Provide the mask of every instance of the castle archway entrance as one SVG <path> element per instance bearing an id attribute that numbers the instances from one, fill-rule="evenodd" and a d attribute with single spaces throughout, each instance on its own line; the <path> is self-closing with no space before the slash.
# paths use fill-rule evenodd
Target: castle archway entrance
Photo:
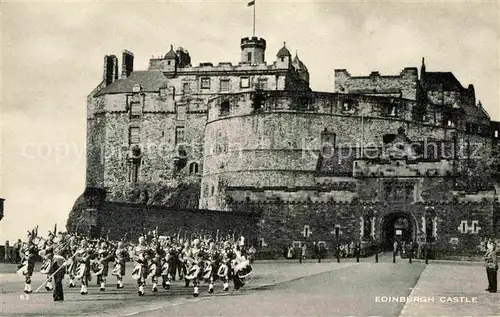
<path id="1" fill-rule="evenodd" d="M 410 213 L 404 212 L 394 212 L 386 215 L 381 219 L 380 228 L 380 240 L 382 249 L 388 251 L 393 249 L 394 240 L 400 243 L 405 242 L 407 243 L 411 241 L 415 242 L 417 237 L 417 224 L 415 218 Z"/>

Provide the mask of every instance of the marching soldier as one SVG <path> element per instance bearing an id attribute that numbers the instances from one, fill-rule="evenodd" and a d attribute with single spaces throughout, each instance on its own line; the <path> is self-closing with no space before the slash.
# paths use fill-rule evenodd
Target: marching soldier
<path id="1" fill-rule="evenodd" d="M 115 263 L 112 274 L 116 276 L 117 278 L 117 284 L 116 288 L 119 289 L 123 288 L 123 276 L 125 276 L 125 272 L 126 262 L 128 258 L 128 253 L 126 249 L 123 245 L 122 241 L 118 242 L 117 247 L 114 254 L 115 258 Z"/>
<path id="2" fill-rule="evenodd" d="M 78 266 L 78 262 L 73 259 L 67 267 L 67 273 L 69 277 L 69 285 L 67 285 L 71 288 L 75 287 L 74 277 L 75 278 L 77 266 Z M 78 241 L 76 236 L 71 235 L 69 239 L 69 245 L 68 247 L 71 255 L 74 255 L 78 249 Z"/>
<path id="3" fill-rule="evenodd" d="M 149 259 L 149 275 L 148 275 L 151 279 L 153 284 L 152 288 L 152 292 L 158 292 L 157 284 L 158 282 L 158 278 L 161 274 L 162 260 L 165 256 L 164 252 L 155 236 L 152 240 L 151 245 L 148 251 Z"/>
<path id="4" fill-rule="evenodd" d="M 139 287 L 138 292 L 139 296 L 145 295 L 144 287 L 148 272 L 148 264 L 147 253 L 148 249 L 145 243 L 145 240 L 143 236 L 141 236 L 138 241 L 140 242 L 138 244 L 135 248 L 134 253 L 134 260 L 135 264 L 133 274 L 132 272 L 132 277 L 137 280 L 138 286 Z"/>
<path id="5" fill-rule="evenodd" d="M 31 278 L 33 274 L 35 263 L 35 257 L 38 252 L 38 248 L 34 241 L 34 233 L 28 231 L 27 242 L 23 243 L 22 248 L 22 254 L 23 258 L 21 264 L 19 265 L 19 269 L 17 273 L 25 276 L 25 285 L 24 292 L 28 294 L 32 292 L 31 282 Z"/>
<path id="6" fill-rule="evenodd" d="M 105 291 L 106 277 L 107 279 L 109 268 L 109 262 L 113 259 L 114 255 L 114 254 L 110 249 L 107 242 L 106 241 L 102 241 L 99 249 L 97 253 L 97 257 L 100 268 L 100 270 L 98 274 L 97 275 L 97 280 L 100 285 L 100 291 Z"/>
<path id="7" fill-rule="evenodd" d="M 64 299 L 63 287 L 62 282 L 64 278 L 65 272 L 64 268 L 69 264 L 65 258 L 70 258 L 68 247 L 63 238 L 60 238 L 58 244 L 54 248 L 54 252 L 49 256 L 52 262 L 50 269 L 49 274 L 53 275 L 54 283 L 53 297 L 54 301 L 63 301 Z"/>
<path id="8" fill-rule="evenodd" d="M 39 253 L 39 254 L 42 258 L 44 261 L 40 270 L 41 273 L 47 275 L 47 280 L 45 288 L 48 292 L 49 291 L 53 290 L 52 282 L 52 278 L 50 278 L 51 273 L 50 275 L 49 273 L 51 270 L 52 259 L 54 244 L 54 235 L 53 233 L 49 231 L 49 234 L 47 239 L 43 244 L 43 248 Z"/>
<path id="9" fill-rule="evenodd" d="M 93 252 L 88 243 L 86 239 L 80 241 L 80 246 L 77 250 L 75 256 L 75 260 L 78 264 L 77 271 L 77 278 L 79 278 L 81 282 L 81 290 L 80 292 L 82 296 L 88 294 L 88 283 L 91 279 L 90 262 Z"/>

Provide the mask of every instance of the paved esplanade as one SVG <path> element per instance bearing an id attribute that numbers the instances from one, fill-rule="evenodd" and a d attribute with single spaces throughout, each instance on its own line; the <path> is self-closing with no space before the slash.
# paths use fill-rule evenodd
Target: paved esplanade
<path id="1" fill-rule="evenodd" d="M 65 302 L 52 302 L 52 292 L 41 291 L 22 298 L 23 280 L 13 273 L 4 273 L 10 268 L 5 266 L 0 276 L 1 315 L 12 316 L 241 316 L 430 316 L 434 315 L 459 316 L 494 316 L 500 314 L 500 300 L 497 294 L 485 293 L 485 272 L 481 266 L 438 264 L 410 263 L 399 259 L 395 265 L 383 257 L 380 263 L 374 263 L 374 258 L 363 259 L 358 263 L 351 259 L 338 263 L 330 261 L 323 263 L 272 262 L 256 263 L 254 267 L 256 274 L 242 290 L 222 293 L 220 283 L 215 284 L 215 294 L 207 294 L 207 284 L 202 284 L 199 298 L 192 298 L 192 287 L 186 288 L 178 281 L 174 282 L 171 290 L 161 290 L 153 294 L 148 283 L 146 296 L 137 297 L 135 281 L 131 279 L 129 266 L 124 289 L 115 289 L 115 278 L 108 277 L 108 287 L 105 292 L 99 292 L 94 276 L 90 284 L 88 296 L 79 295 L 79 288 L 70 289 L 65 286 Z M 43 275 L 35 273 L 33 285 L 37 287 L 43 282 Z M 408 297 L 414 302 L 405 303 Z"/>

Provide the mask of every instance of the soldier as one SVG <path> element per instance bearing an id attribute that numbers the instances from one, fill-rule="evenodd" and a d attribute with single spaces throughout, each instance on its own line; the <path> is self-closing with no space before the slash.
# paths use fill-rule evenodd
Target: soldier
<path id="1" fill-rule="evenodd" d="M 202 258 L 201 259 L 202 253 L 200 247 L 200 239 L 194 239 L 191 248 L 187 250 L 186 259 L 186 266 L 187 266 L 185 278 L 188 281 L 192 280 L 194 289 L 193 290 L 193 296 L 198 298 L 199 294 L 199 282 L 202 272 L 202 268 L 200 265 Z M 188 282 L 185 284 L 187 285 L 190 283 Z"/>
<path id="2" fill-rule="evenodd" d="M 76 277 L 81 280 L 81 295 L 85 295 L 88 294 L 88 283 L 91 279 L 90 262 L 91 257 L 93 256 L 93 252 L 88 243 L 86 239 L 81 239 L 80 246 L 77 250 L 75 256 L 75 260 L 78 264 Z"/>
<path id="3" fill-rule="evenodd" d="M 115 258 L 115 263 L 112 274 L 116 276 L 117 278 L 117 284 L 116 288 L 119 289 L 123 288 L 123 276 L 125 276 L 125 272 L 126 262 L 128 257 L 128 253 L 126 249 L 123 245 L 122 241 L 118 242 L 117 247 L 114 254 Z"/>
<path id="4" fill-rule="evenodd" d="M 149 272 L 148 277 L 151 277 L 152 283 L 152 292 L 158 292 L 157 284 L 158 282 L 158 278 L 161 274 L 162 260 L 165 256 L 165 254 L 161 246 L 156 237 L 154 237 L 149 248 L 148 253 L 149 262 L 148 264 L 149 268 Z"/>
<path id="5" fill-rule="evenodd" d="M 65 242 L 63 238 L 60 238 L 58 244 L 54 248 L 54 253 L 50 256 L 52 261 L 51 266 L 49 273 L 53 275 L 54 283 L 53 297 L 54 301 L 63 301 L 64 299 L 63 287 L 62 282 L 64 278 L 65 272 L 64 268 L 69 264 L 65 258 L 70 256 L 68 251 L 69 251 L 67 243 Z"/>
<path id="6" fill-rule="evenodd" d="M 105 291 L 106 277 L 107 279 L 109 268 L 109 262 L 113 259 L 114 255 L 114 254 L 108 245 L 107 241 L 102 241 L 100 247 L 97 252 L 97 256 L 98 262 L 101 267 L 101 271 L 97 274 L 97 281 L 100 285 L 100 291 Z"/>
<path id="7" fill-rule="evenodd" d="M 219 265 L 217 273 L 218 277 L 220 278 L 223 283 L 223 292 L 227 292 L 229 288 L 230 270 L 230 260 L 227 253 L 223 253 L 221 262 Z"/>
<path id="8" fill-rule="evenodd" d="M 491 293 L 497 293 L 497 272 L 499 267 L 498 264 L 496 245 L 495 241 L 489 241 L 487 247 L 487 251 L 484 257 L 488 281 L 488 288 L 485 290 Z"/>
<path id="9" fill-rule="evenodd" d="M 76 274 L 76 270 L 78 266 L 78 262 L 72 259 L 67 267 L 67 273 L 69 276 L 69 285 L 67 285 L 71 288 L 75 288 L 75 284 L 74 279 Z M 69 243 L 68 247 L 69 249 L 69 253 L 72 255 L 76 254 L 76 252 L 78 249 L 78 240 L 76 236 L 71 235 L 69 239 Z"/>
<path id="10" fill-rule="evenodd" d="M 141 236 L 138 241 L 139 241 L 138 245 L 134 248 L 134 254 L 133 258 L 135 263 L 133 272 L 132 277 L 137 280 L 138 286 L 139 287 L 138 292 L 139 296 L 145 295 L 144 287 L 148 272 L 148 268 L 147 249 L 148 249 L 145 243 L 145 237 Z"/>
<path id="11" fill-rule="evenodd" d="M 49 231 L 49 234 L 47 239 L 43 244 L 43 248 L 39 253 L 39 254 L 42 258 L 44 261 L 40 270 L 41 274 L 47 274 L 47 280 L 45 288 L 48 292 L 49 291 L 53 290 L 52 282 L 52 278 L 50 278 L 51 273 L 50 275 L 49 273 L 51 270 L 52 259 L 51 258 L 53 254 L 54 240 L 54 235 L 53 233 Z"/>
<path id="12" fill-rule="evenodd" d="M 32 275 L 34 270 L 36 253 L 38 253 L 38 248 L 34 241 L 34 234 L 31 232 L 29 232 L 27 238 L 27 242 L 22 244 L 22 258 L 23 256 L 22 262 L 19 266 L 18 275 L 25 275 L 25 285 L 24 292 L 28 294 L 32 293 L 31 280 Z"/>

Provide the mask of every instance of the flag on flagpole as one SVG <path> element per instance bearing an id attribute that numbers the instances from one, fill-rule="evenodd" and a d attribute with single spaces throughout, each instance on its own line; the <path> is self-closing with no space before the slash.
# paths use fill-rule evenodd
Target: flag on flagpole
<path id="1" fill-rule="evenodd" d="M 255 4 L 255 0 L 252 0 L 248 2 L 247 6 L 249 6 L 249 7 L 254 5 Z"/>

